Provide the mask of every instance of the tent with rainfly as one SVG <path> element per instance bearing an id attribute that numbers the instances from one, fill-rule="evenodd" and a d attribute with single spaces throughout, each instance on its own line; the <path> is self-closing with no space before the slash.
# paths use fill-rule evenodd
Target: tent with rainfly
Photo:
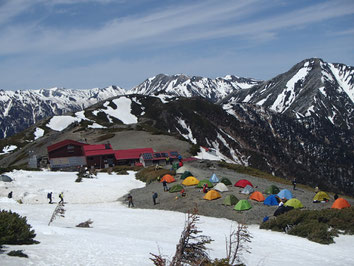
<path id="1" fill-rule="evenodd" d="M 224 177 L 219 181 L 222 183 L 226 185 L 227 186 L 231 186 L 232 184 L 232 183 L 228 178 Z"/>
<path id="2" fill-rule="evenodd" d="M 292 194 L 288 189 L 284 189 L 280 191 L 277 195 L 280 199 L 284 199 L 282 198 L 288 199 L 288 200 L 293 198 Z"/>
<path id="3" fill-rule="evenodd" d="M 198 188 L 202 188 L 204 185 L 205 184 L 209 185 L 208 186 L 208 188 L 212 188 L 213 186 L 213 185 L 208 179 L 204 179 L 202 180 L 198 183 L 196 187 Z"/>
<path id="4" fill-rule="evenodd" d="M 229 206 L 233 206 L 237 204 L 239 200 L 238 199 L 237 197 L 231 194 L 232 195 L 227 195 L 224 200 L 223 203 L 223 205 Z"/>
<path id="5" fill-rule="evenodd" d="M 247 210 L 251 209 L 252 207 L 250 203 L 246 200 L 242 199 L 244 200 L 239 200 L 237 204 L 235 205 L 234 210 L 240 211 Z"/>
<path id="6" fill-rule="evenodd" d="M 318 202 L 325 201 L 330 199 L 329 195 L 326 192 L 320 191 L 317 193 L 316 194 L 313 199 L 313 202 Z"/>
<path id="7" fill-rule="evenodd" d="M 186 170 L 187 172 L 187 168 L 185 166 L 181 166 L 183 167 L 179 167 L 176 171 L 176 174 L 182 175 Z"/>
<path id="8" fill-rule="evenodd" d="M 211 190 L 209 191 L 205 194 L 203 198 L 207 200 L 212 200 L 216 199 L 221 198 L 221 197 L 220 193 L 214 190 Z"/>
<path id="9" fill-rule="evenodd" d="M 220 182 L 221 183 L 216 184 L 214 188 L 216 190 L 220 192 L 225 192 L 229 190 L 225 184 Z"/>
<path id="10" fill-rule="evenodd" d="M 166 181 L 167 183 L 171 183 L 176 181 L 174 177 L 173 176 L 169 174 L 165 174 L 160 180 L 160 182 Z"/>
<path id="11" fill-rule="evenodd" d="M 250 194 L 254 192 L 254 191 L 253 187 L 252 187 L 248 185 L 245 187 L 244 187 L 240 193 L 243 194 L 249 195 Z"/>
<path id="12" fill-rule="evenodd" d="M 284 204 L 284 206 L 289 206 L 295 208 L 293 209 L 302 208 L 304 207 L 300 200 L 296 199 L 297 198 L 293 198 L 289 200 L 287 200 Z"/>
<path id="13" fill-rule="evenodd" d="M 269 186 L 265 191 L 265 194 L 278 194 L 280 191 L 278 187 L 274 185 Z"/>
<path id="14" fill-rule="evenodd" d="M 265 198 L 262 193 L 258 191 L 254 191 L 250 196 L 250 199 L 260 202 L 262 202 L 266 199 Z"/>
<path id="15" fill-rule="evenodd" d="M 182 183 L 182 185 L 189 186 L 193 186 L 198 184 L 199 182 L 199 180 L 193 176 L 188 176 L 190 177 L 185 178 Z"/>
<path id="16" fill-rule="evenodd" d="M 183 190 L 183 186 L 180 184 L 176 184 L 172 186 L 169 190 L 170 193 L 174 193 L 179 192 Z"/>
<path id="17" fill-rule="evenodd" d="M 193 176 L 191 172 L 189 171 L 185 171 L 181 176 L 180 178 L 183 180 L 190 176 Z"/>
<path id="18" fill-rule="evenodd" d="M 270 195 L 264 200 L 263 204 L 265 205 L 272 206 L 277 206 L 279 204 L 277 200 L 276 195 Z"/>
<path id="19" fill-rule="evenodd" d="M 252 183 L 249 181 L 245 179 L 240 179 L 242 180 L 237 181 L 234 186 L 237 187 L 239 187 L 243 188 L 247 186 L 248 185 L 252 187 L 253 187 Z"/>
<path id="20" fill-rule="evenodd" d="M 339 199 L 335 200 L 331 207 L 332 208 L 337 209 L 341 209 L 351 207 L 351 206 L 348 201 L 343 198 L 337 198 Z"/>
<path id="21" fill-rule="evenodd" d="M 215 173 L 212 173 L 214 174 L 210 177 L 209 181 L 213 183 L 218 183 L 220 181 L 218 177 L 217 177 Z"/>

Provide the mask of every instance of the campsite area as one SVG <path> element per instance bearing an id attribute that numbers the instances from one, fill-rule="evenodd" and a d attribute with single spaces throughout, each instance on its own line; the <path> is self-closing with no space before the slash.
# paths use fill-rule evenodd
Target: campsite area
<path id="1" fill-rule="evenodd" d="M 321 209 L 330 208 L 334 201 L 333 194 L 329 194 L 330 200 L 325 203 L 313 203 L 313 199 L 316 194 L 314 190 L 299 188 L 293 191 L 293 186 L 269 181 L 269 180 L 235 172 L 235 171 L 219 166 L 217 162 L 209 163 L 212 161 L 204 160 L 199 160 L 184 163 L 184 167 L 192 173 L 198 180 L 209 179 L 215 173 L 219 179 L 226 177 L 231 181 L 232 185 L 227 187 L 229 191 L 219 193 L 223 197 L 213 200 L 207 200 L 203 199 L 204 195 L 202 189 L 195 186 L 184 186 L 186 197 L 181 197 L 180 193 L 174 193 L 164 192 L 162 183 L 158 182 L 152 182 L 144 187 L 132 190 L 132 194 L 136 208 L 149 208 L 176 211 L 187 212 L 197 207 L 198 213 L 202 215 L 229 219 L 248 224 L 260 224 L 265 216 L 272 217 L 278 206 L 267 206 L 260 202 L 253 200 L 249 200 L 252 208 L 248 210 L 240 212 L 233 209 L 234 205 L 230 206 L 223 205 L 224 198 L 228 195 L 235 195 L 239 200 L 248 199 L 250 195 L 240 193 L 242 188 L 233 186 L 237 181 L 241 179 L 249 180 L 254 186 L 254 190 L 262 193 L 265 197 L 269 196 L 263 193 L 270 185 L 275 185 L 280 189 L 288 189 L 293 194 L 293 198 L 299 199 L 306 209 Z M 152 200 L 152 192 L 158 192 L 158 204 L 154 206 Z M 183 180 L 177 177 L 175 182 L 168 184 L 169 188 L 176 184 L 181 184 Z M 350 198 L 346 198 L 352 206 L 354 201 Z"/>

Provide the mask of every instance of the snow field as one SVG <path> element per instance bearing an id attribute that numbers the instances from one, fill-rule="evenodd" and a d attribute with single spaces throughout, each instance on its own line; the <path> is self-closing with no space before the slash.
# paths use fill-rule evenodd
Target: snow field
<path id="1" fill-rule="evenodd" d="M 0 209 L 9 209 L 27 217 L 28 222 L 35 230 L 37 235 L 35 239 L 41 242 L 37 245 L 11 246 L 5 246 L 6 252 L 0 255 L 0 265 L 12 265 L 152 265 L 150 252 L 159 255 L 159 248 L 162 254 L 172 257 L 184 226 L 186 214 L 175 212 L 149 209 L 127 208 L 126 204 L 115 201 L 129 192 L 131 189 L 145 186 L 145 184 L 135 179 L 135 173 L 130 171 L 128 175 L 109 175 L 105 173 L 99 173 L 96 179 L 83 179 L 83 183 L 75 183 L 76 173 L 64 172 L 41 172 L 15 171 L 7 174 L 15 181 L 11 183 L 0 182 Z M 251 225 L 249 229 L 253 237 L 251 245 L 251 254 L 245 254 L 246 265 L 319 265 L 325 263 L 332 265 L 354 265 L 354 257 L 352 256 L 353 236 L 342 236 L 335 239 L 336 243 L 331 245 L 322 245 L 297 237 L 275 232 L 260 230 L 257 225 Z M 202 234 L 210 236 L 214 241 L 209 245 L 211 258 L 225 257 L 225 238 L 229 233 L 232 225 L 237 225 L 229 220 L 202 216 L 198 227 L 202 230 Z M 56 202 L 59 191 L 64 191 L 65 206 L 66 212 L 64 218 L 58 217 L 48 226 L 49 220 L 56 205 L 47 204 L 46 193 L 53 190 Z M 30 257 L 28 259 L 6 256 L 7 251 L 21 249 Z M 93 221 L 92 228 L 78 228 L 74 226 L 89 219 Z M 14 191 L 14 200 L 5 198 L 10 190 Z M 21 199 L 25 204 L 17 204 L 16 199 Z"/>

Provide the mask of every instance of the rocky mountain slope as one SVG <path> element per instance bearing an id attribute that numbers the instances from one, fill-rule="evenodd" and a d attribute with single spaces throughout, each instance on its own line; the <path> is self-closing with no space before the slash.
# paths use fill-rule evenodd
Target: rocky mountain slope
<path id="1" fill-rule="evenodd" d="M 289 71 L 261 84 L 259 84 L 249 89 L 235 91 L 222 101 L 223 104 L 244 102 L 258 105 L 266 108 L 304 121 L 309 124 L 318 124 L 321 128 L 326 124 L 332 124 L 341 131 L 349 132 L 354 135 L 354 67 L 338 64 L 327 63 L 320 59 L 312 58 L 303 61 L 292 67 Z"/>
<path id="2" fill-rule="evenodd" d="M 88 90 L 75 90 L 59 88 L 32 90 L 6 91 L 0 90 L 0 139 L 8 137 L 27 128 L 43 118 L 80 110 L 93 104 L 108 98 L 124 94 L 125 90 L 115 86 L 105 88 L 101 89 L 97 88 Z"/>
<path id="3" fill-rule="evenodd" d="M 249 78 L 244 78 L 231 75 L 228 75 L 222 78 L 211 79 L 209 78 L 195 76 L 191 77 L 184 75 L 174 75 L 170 76 L 162 74 L 148 79 L 136 87 L 130 90 L 129 93 L 133 94 L 154 95 L 162 94 L 166 95 L 188 97 L 199 96 L 207 99 L 213 102 L 216 102 L 224 98 L 233 92 L 241 89 L 245 89 L 261 83 L 261 81 Z"/>
<path id="4" fill-rule="evenodd" d="M 120 144 L 114 147 L 118 149 L 129 143 L 129 148 L 146 147 L 155 136 L 159 136 L 164 145 L 174 145 L 185 156 L 190 156 L 193 149 L 203 146 L 215 149 L 216 153 L 226 161 L 253 167 L 288 179 L 297 178 L 298 182 L 334 191 L 353 195 L 354 188 L 353 177 L 354 146 L 352 142 L 344 139 L 333 131 L 323 132 L 317 132 L 317 128 L 310 128 L 285 114 L 278 113 L 260 106 L 244 103 L 231 104 L 222 106 L 214 104 L 204 98 L 198 97 L 187 98 L 155 97 L 139 95 L 125 95 L 93 106 L 69 116 L 57 116 L 43 121 L 30 129 L 25 136 L 20 137 L 22 144 L 12 143 L 10 138 L 6 143 L 23 147 L 0 160 L 0 165 L 11 165 L 25 163 L 28 158 L 28 151 L 31 150 L 40 155 L 46 155 L 45 147 L 61 139 L 69 138 L 79 140 L 90 138 L 89 142 L 94 143 L 106 141 Z M 45 132 L 42 137 L 35 140 L 32 133 L 39 128 Z M 185 140 L 189 150 L 181 143 L 181 138 Z M 137 143 L 136 133 L 142 139 Z M 140 132 L 150 133 L 143 137 Z M 163 136 L 175 137 L 167 140 Z"/>

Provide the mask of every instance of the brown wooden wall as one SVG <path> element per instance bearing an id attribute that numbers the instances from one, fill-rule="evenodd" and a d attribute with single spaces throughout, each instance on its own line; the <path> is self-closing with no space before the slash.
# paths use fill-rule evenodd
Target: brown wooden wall
<path id="1" fill-rule="evenodd" d="M 48 153 L 49 158 L 70 157 L 75 156 L 84 156 L 83 152 L 82 147 L 78 145 L 68 144 L 68 145 L 61 147 Z M 69 146 L 73 148 L 68 148 Z"/>

